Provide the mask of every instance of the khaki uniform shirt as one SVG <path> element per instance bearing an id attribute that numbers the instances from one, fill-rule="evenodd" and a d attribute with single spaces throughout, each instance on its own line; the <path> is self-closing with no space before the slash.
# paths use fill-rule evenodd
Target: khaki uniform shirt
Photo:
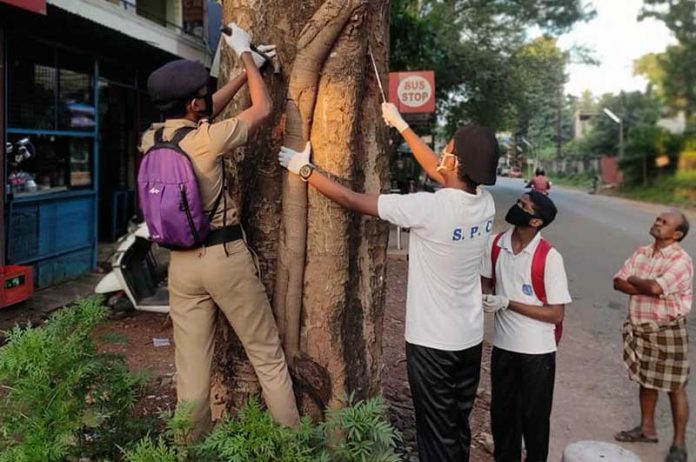
<path id="1" fill-rule="evenodd" d="M 140 150 L 143 154 L 154 145 L 154 134 L 157 129 L 164 127 L 163 136 L 164 141 L 170 140 L 176 130 L 182 127 L 191 127 L 196 128 L 182 139 L 179 145 L 182 150 L 187 153 L 192 162 L 194 171 L 197 177 L 202 204 L 207 214 L 211 211 L 223 186 L 222 179 L 222 165 L 220 157 L 230 152 L 235 148 L 246 143 L 248 136 L 248 128 L 245 123 L 233 118 L 210 124 L 205 118 L 197 124 L 187 119 L 169 119 L 162 123 L 153 124 L 142 136 Z M 239 224 L 238 211 L 228 194 L 227 201 L 227 214 L 226 221 L 227 225 Z M 213 230 L 223 226 L 224 200 L 222 197 L 211 222 Z"/>

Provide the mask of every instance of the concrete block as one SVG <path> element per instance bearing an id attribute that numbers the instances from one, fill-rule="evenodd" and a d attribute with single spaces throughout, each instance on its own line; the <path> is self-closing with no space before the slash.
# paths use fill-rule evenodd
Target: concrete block
<path id="1" fill-rule="evenodd" d="M 562 462 L 641 462 L 641 459 L 632 452 L 614 444 L 598 441 L 586 440 L 573 443 L 567 446 L 563 453 Z"/>

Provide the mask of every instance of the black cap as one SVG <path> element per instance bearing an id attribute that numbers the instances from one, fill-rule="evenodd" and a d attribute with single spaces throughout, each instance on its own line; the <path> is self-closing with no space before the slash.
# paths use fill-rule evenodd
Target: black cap
<path id="1" fill-rule="evenodd" d="M 529 197 L 534 205 L 535 215 L 543 220 L 544 224 L 540 229 L 546 227 L 554 221 L 557 213 L 557 209 L 554 203 L 547 195 L 535 190 L 531 190 L 529 193 Z"/>
<path id="2" fill-rule="evenodd" d="M 464 167 L 464 171 L 469 178 L 478 184 L 489 185 L 495 184 L 496 180 L 496 173 L 499 157 L 499 146 L 495 135 L 490 129 L 477 126 L 469 126 L 460 129 L 453 135 L 454 147 L 454 152 Z"/>
<path id="3" fill-rule="evenodd" d="M 149 94 L 154 103 L 160 105 L 168 102 L 186 99 L 193 96 L 202 88 L 207 86 L 209 81 L 209 74 L 207 70 L 201 63 L 189 60 L 181 59 L 182 60 L 171 61 L 153 72 L 150 76 L 147 83 Z"/>

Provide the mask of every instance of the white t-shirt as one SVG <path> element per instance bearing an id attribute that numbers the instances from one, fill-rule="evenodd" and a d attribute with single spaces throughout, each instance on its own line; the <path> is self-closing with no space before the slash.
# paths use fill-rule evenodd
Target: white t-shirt
<path id="1" fill-rule="evenodd" d="M 493 337 L 492 342 L 494 346 L 509 351 L 527 354 L 543 354 L 557 351 L 554 333 L 555 325 L 533 319 L 508 309 L 495 313 Z M 543 306 L 542 302 L 534 294 L 531 275 L 532 258 L 541 238 L 540 232 L 517 256 L 513 254 L 511 240 L 514 227 L 507 230 L 498 242 L 500 251 L 496 265 L 496 293 L 518 302 L 530 305 Z M 571 302 L 563 259 L 559 252 L 552 248 L 547 255 L 544 276 L 547 305 L 566 304 Z M 491 238 L 487 246 L 482 266 L 482 276 L 492 278 L 491 251 L 494 239 Z"/>
<path id="2" fill-rule="evenodd" d="M 479 188 L 476 195 L 452 188 L 443 188 L 434 193 L 419 193 L 404 195 L 380 195 L 378 203 L 379 217 L 399 226 L 410 228 L 409 241 L 409 265 L 405 337 L 408 343 L 442 350 L 455 351 L 466 349 L 483 342 L 482 297 L 480 279 L 480 266 L 485 247 L 492 232 L 495 209 L 493 199 L 489 192 Z"/>

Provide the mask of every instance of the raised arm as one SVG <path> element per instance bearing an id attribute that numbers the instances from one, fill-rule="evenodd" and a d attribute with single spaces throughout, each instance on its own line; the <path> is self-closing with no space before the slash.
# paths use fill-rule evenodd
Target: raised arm
<path id="1" fill-rule="evenodd" d="M 245 65 L 251 102 L 251 106 L 237 116 L 238 120 L 244 121 L 250 134 L 254 133 L 265 119 L 270 115 L 272 108 L 272 101 L 259 71 L 254 62 L 250 52 L 247 52 L 242 55 L 242 60 Z"/>
<path id="2" fill-rule="evenodd" d="M 213 99 L 213 112 L 211 118 L 212 119 L 216 118 L 232 100 L 247 80 L 247 76 L 246 72 L 243 72 L 229 81 L 215 92 L 212 97 Z"/>
<path id="3" fill-rule="evenodd" d="M 438 164 L 438 157 L 422 139 L 415 133 L 403 119 L 395 105 L 391 103 L 383 103 L 382 108 L 383 118 L 387 124 L 397 129 L 407 143 L 413 154 L 413 156 L 429 177 L 440 184 L 444 184 L 444 179 L 437 170 Z"/>
<path id="4" fill-rule="evenodd" d="M 272 108 L 272 101 L 269 95 L 261 74 L 254 61 L 250 45 L 250 38 L 247 32 L 240 28 L 235 23 L 231 23 L 227 25 L 231 31 L 231 35 L 223 35 L 226 42 L 235 52 L 239 56 L 243 63 L 246 71 L 246 76 L 248 83 L 251 102 L 251 106 L 238 115 L 237 119 L 244 122 L 250 134 L 254 133 L 265 119 L 270 115 Z"/>

